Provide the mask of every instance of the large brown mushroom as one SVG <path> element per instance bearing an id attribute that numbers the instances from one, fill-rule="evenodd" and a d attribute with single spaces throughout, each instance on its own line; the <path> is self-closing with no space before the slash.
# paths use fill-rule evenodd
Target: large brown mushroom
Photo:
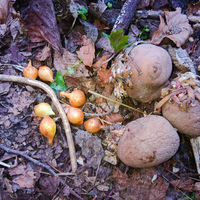
<path id="1" fill-rule="evenodd" d="M 162 107 L 162 113 L 163 115 L 173 126 L 175 128 L 181 133 L 188 135 L 190 137 L 196 137 L 200 136 L 200 104 L 199 100 L 196 100 L 192 103 L 196 106 L 190 106 L 187 108 L 186 109 L 180 106 L 179 107 L 175 101 L 173 101 L 165 103 Z"/>
<path id="2" fill-rule="evenodd" d="M 117 152 L 118 156 L 126 165 L 137 168 L 141 168 L 154 166 L 163 163 L 169 159 L 175 154 L 179 147 L 180 140 L 179 136 L 176 131 L 170 123 L 163 117 L 155 115 L 150 115 L 145 117 L 138 119 L 127 124 L 125 131 L 119 142 Z"/>
<path id="3" fill-rule="evenodd" d="M 161 47 L 155 45 L 149 44 L 142 44 L 133 48 L 128 56 L 132 59 L 126 63 L 127 66 L 131 65 L 131 70 L 132 74 L 130 76 L 132 82 L 131 87 L 127 84 L 125 85 L 125 89 L 128 95 L 137 101 L 146 103 L 156 99 L 160 97 L 160 92 L 163 87 L 166 87 L 166 84 L 171 74 L 172 70 L 172 65 L 171 58 L 166 50 Z M 138 76 L 138 68 L 141 70 L 142 74 Z"/>

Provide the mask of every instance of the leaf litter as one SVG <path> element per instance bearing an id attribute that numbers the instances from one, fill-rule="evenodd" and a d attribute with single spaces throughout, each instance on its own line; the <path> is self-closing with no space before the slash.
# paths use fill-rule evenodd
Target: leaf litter
<path id="1" fill-rule="evenodd" d="M 117 142 L 122 134 L 126 123 L 130 120 L 139 118 L 140 114 L 128 109 L 124 109 L 117 103 L 112 103 L 87 92 L 91 89 L 112 99 L 119 100 L 112 96 L 113 86 L 109 79 L 111 75 L 111 65 L 108 61 L 102 65 L 110 56 L 122 50 L 128 42 L 128 37 L 121 32 L 117 35 L 112 31 L 111 40 L 101 34 L 104 30 L 108 35 L 111 23 L 102 15 L 106 10 L 113 10 L 113 19 L 116 12 L 115 8 L 108 9 L 106 3 L 91 3 L 72 1 L 68 3 L 69 9 L 65 4 L 55 16 L 55 7 L 64 4 L 60 1 L 46 1 L 47 5 L 42 1 L 31 1 L 25 4 L 13 1 L 14 7 L 11 15 L 10 10 L 11 4 L 7 1 L 0 5 L 1 34 L 3 39 L 1 46 L 5 51 L 0 54 L 0 63 L 18 65 L 25 67 L 28 63 L 28 59 L 32 59 L 37 68 L 42 65 L 49 65 L 53 70 L 57 85 L 51 86 L 57 91 L 82 87 L 88 95 L 88 100 L 99 109 L 98 113 L 102 114 L 110 110 L 113 104 L 115 108 L 113 113 L 103 118 L 107 124 L 106 128 L 95 135 L 90 134 L 84 130 L 83 126 L 78 127 L 71 125 L 72 131 L 75 138 L 76 155 L 79 160 L 77 175 L 64 178 L 66 185 L 62 185 L 61 179 L 56 176 L 51 176 L 42 168 L 35 168 L 22 157 L 18 157 L 18 163 L 17 167 L 10 169 L 3 168 L 3 178 L 6 185 L 6 190 L 11 196 L 14 190 L 17 195 L 26 198 L 38 199 L 38 194 L 44 198 L 48 197 L 73 199 L 74 197 L 88 199 L 124 199 L 128 198 L 143 199 L 165 199 L 173 189 L 173 195 L 177 197 L 193 195 L 194 190 L 198 196 L 198 191 L 194 187 L 194 180 L 188 176 L 195 176 L 195 167 L 191 149 L 187 143 L 168 163 L 168 168 L 164 168 L 167 164 L 161 164 L 161 168 L 157 167 L 146 169 L 132 169 L 117 160 L 115 153 Z M 0 111 L 1 141 L 11 148 L 22 151 L 26 151 L 32 157 L 49 164 L 57 173 L 66 174 L 71 172 L 71 166 L 69 150 L 64 147 L 60 134 L 56 134 L 53 146 L 48 146 L 47 141 L 39 132 L 38 125 L 41 120 L 34 116 L 33 107 L 39 101 L 51 101 L 48 96 L 36 88 L 14 83 L 1 82 L 0 93 Z M 140 6 L 144 9 L 148 9 L 148 6 L 158 9 L 164 13 L 160 18 L 160 24 L 157 31 L 153 34 L 152 41 L 159 37 L 158 44 L 167 37 L 178 47 L 185 47 L 188 51 L 195 64 L 199 65 L 198 55 L 200 43 L 196 40 L 192 41 L 187 40 L 194 29 L 193 38 L 197 38 L 198 34 L 196 23 L 191 24 L 185 15 L 180 12 L 188 6 L 188 15 L 198 15 L 198 4 L 187 4 L 183 1 L 182 8 L 170 7 L 168 1 L 157 1 L 153 3 L 149 1 L 141 1 Z M 21 72 L 13 67 L 1 65 L 0 71 L 4 74 L 13 74 L 21 76 Z M 129 104 L 151 114 L 152 105 L 138 104 L 122 99 Z M 149 19 L 141 17 L 135 20 L 139 22 L 143 20 L 150 27 Z M 174 165 L 180 170 L 174 174 L 168 173 Z M 69 20 L 71 16 L 77 22 L 69 28 Z M 60 128 L 60 133 L 64 132 L 61 121 L 55 118 Z M 82 6 L 91 12 L 78 13 Z M 93 9 L 102 8 L 96 15 L 91 15 Z M 178 0 L 171 2 L 171 6 L 181 5 Z M 88 111 L 95 115 L 97 111 L 92 107 Z M 182 160 L 186 168 L 180 165 L 180 160 Z M 159 24 L 159 15 L 154 18 Z M 16 13 L 14 8 L 21 12 Z M 143 27 L 138 26 L 141 32 Z M 182 159 L 187 157 L 191 160 Z M 71 33 L 67 32 L 72 28 Z M 163 12 L 163 8 L 168 9 Z M 149 31 L 154 30 L 149 27 Z M 184 191 L 186 195 L 180 193 Z M 184 178 L 183 173 L 187 174 Z M 164 170 L 166 174 L 162 175 Z M 24 8 L 28 5 L 28 9 Z M 85 19 L 81 19 L 84 15 Z M 9 172 L 9 176 L 5 175 Z"/>

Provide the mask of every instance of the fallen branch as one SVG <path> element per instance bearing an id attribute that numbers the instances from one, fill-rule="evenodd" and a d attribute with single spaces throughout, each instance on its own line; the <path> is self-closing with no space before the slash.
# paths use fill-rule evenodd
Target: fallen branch
<path id="1" fill-rule="evenodd" d="M 0 148 L 7 152 L 7 153 L 16 154 L 22 156 L 36 165 L 37 165 L 46 169 L 54 176 L 58 177 L 63 185 L 66 185 L 64 181 L 59 177 L 59 174 L 56 174 L 52 168 L 48 165 L 28 156 L 26 151 L 20 151 L 11 149 L 2 144 L 0 144 Z M 79 199 L 83 200 L 83 199 L 70 188 L 70 193 Z"/>
<path id="2" fill-rule="evenodd" d="M 120 14 L 117 19 L 113 27 L 112 32 L 116 31 L 118 29 L 123 29 L 126 34 L 127 31 L 129 26 L 131 21 L 132 21 L 134 14 L 135 16 L 136 10 L 140 2 L 140 0 L 126 0 L 126 1 L 123 6 L 121 10 Z"/>
<path id="3" fill-rule="evenodd" d="M 69 122 L 65 113 L 56 96 L 53 90 L 46 84 L 40 81 L 27 78 L 18 76 L 4 75 L 0 74 L 0 81 L 3 81 L 16 82 L 38 87 L 44 90 L 50 97 L 55 106 L 58 111 L 63 123 L 64 128 L 67 139 L 68 144 L 69 148 L 70 160 L 71 160 L 72 170 L 74 172 L 76 172 L 77 168 L 77 164 L 76 159 L 75 150 L 73 138 L 72 136 L 70 127 Z"/>

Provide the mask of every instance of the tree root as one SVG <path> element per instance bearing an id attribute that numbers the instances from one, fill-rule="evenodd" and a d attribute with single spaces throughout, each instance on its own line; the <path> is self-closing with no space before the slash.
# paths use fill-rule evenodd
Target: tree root
<path id="1" fill-rule="evenodd" d="M 69 148 L 70 158 L 73 172 L 76 172 L 77 168 L 77 163 L 76 159 L 74 143 L 70 127 L 69 122 L 65 113 L 56 96 L 53 90 L 46 84 L 40 81 L 27 78 L 18 76 L 4 75 L 0 74 L 0 81 L 16 82 L 38 87 L 44 90 L 50 97 L 55 106 L 59 113 L 62 120 L 65 132 L 66 135 Z"/>

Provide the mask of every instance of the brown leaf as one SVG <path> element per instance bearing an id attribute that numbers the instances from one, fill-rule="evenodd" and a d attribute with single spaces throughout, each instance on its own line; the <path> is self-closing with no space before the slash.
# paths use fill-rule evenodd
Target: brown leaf
<path id="1" fill-rule="evenodd" d="M 23 174 L 25 169 L 26 169 L 26 166 L 21 164 L 22 165 L 18 165 L 17 167 L 9 169 L 9 174 L 10 176 Z"/>
<path id="2" fill-rule="evenodd" d="M 27 15 L 25 19 L 25 27 L 27 28 L 30 38 L 31 42 L 41 42 L 45 40 L 47 42 L 51 45 L 53 49 L 61 53 L 61 43 L 59 29 L 58 31 L 56 16 L 55 18 L 54 6 L 51 0 L 31 0 L 27 9 L 26 12 Z"/>
<path id="3" fill-rule="evenodd" d="M 0 24 L 6 23 L 6 22 L 8 19 L 9 14 L 10 10 L 10 1 L 8 0 L 1 0 L 0 3 Z"/>
<path id="4" fill-rule="evenodd" d="M 89 76 L 88 71 L 85 67 L 86 66 L 82 63 L 78 64 L 81 61 L 80 60 L 77 56 L 77 55 L 68 51 L 67 49 L 63 48 L 62 49 L 63 54 L 61 55 L 57 52 L 55 50 L 54 55 L 54 65 L 56 69 L 57 70 L 58 70 L 63 74 L 71 67 L 77 64 L 79 65 L 76 66 L 73 68 L 74 72 L 73 74 L 68 73 L 66 74 L 72 76 L 76 77 L 80 77 L 82 76 L 86 77 Z"/>
<path id="5" fill-rule="evenodd" d="M 12 182 L 17 184 L 22 188 L 30 188 L 34 187 L 34 183 L 35 183 L 34 179 L 36 178 L 34 174 L 36 173 L 33 171 L 28 170 L 30 169 L 26 169 L 23 174 L 15 178 Z"/>
<path id="6" fill-rule="evenodd" d="M 119 190 L 123 190 L 123 193 L 121 193 L 121 196 L 127 199 L 130 197 L 136 199 L 161 200 L 165 199 L 167 188 L 168 190 L 169 183 L 165 182 L 161 177 L 157 176 L 157 177 L 153 182 L 152 180 L 154 176 L 158 174 L 158 172 L 154 169 L 156 168 L 142 169 L 135 169 L 130 177 L 130 178 L 125 174 L 118 169 L 116 168 L 113 173 L 113 176 L 116 181 L 119 185 Z"/>
<path id="7" fill-rule="evenodd" d="M 124 121 L 123 117 L 119 114 L 109 114 L 111 115 L 106 115 L 104 118 L 104 120 L 110 122 L 111 123 L 124 122 Z"/>
<path id="8" fill-rule="evenodd" d="M 79 58 L 83 59 L 83 63 L 86 65 L 91 67 L 93 62 L 93 60 L 95 57 L 95 49 L 94 44 L 89 38 L 88 40 L 84 34 L 82 37 L 83 45 L 85 45 L 81 47 L 79 51 L 76 51 L 76 54 L 77 52 Z"/>
<path id="9" fill-rule="evenodd" d="M 171 184 L 176 188 L 181 189 L 186 191 L 191 192 L 193 191 L 194 185 L 192 179 L 189 179 L 185 181 L 179 180 L 177 180 L 171 181 Z"/>
<path id="10" fill-rule="evenodd" d="M 101 24 L 100 20 L 96 19 L 93 23 L 93 25 L 95 25 L 98 29 L 99 31 L 107 29 L 109 29 L 109 27 L 105 27 L 105 24 Z"/>
<path id="11" fill-rule="evenodd" d="M 106 63 L 101 66 L 101 65 L 105 60 L 106 62 L 107 56 L 105 55 L 101 57 L 97 62 L 93 64 L 93 67 L 97 69 L 98 70 L 97 73 L 99 76 L 99 77 L 103 83 L 109 83 L 109 79 L 111 75 L 111 69 L 107 69 L 107 67 L 108 63 Z M 99 70 L 100 65 L 101 67 Z"/>
<path id="12" fill-rule="evenodd" d="M 39 183 L 39 185 L 41 189 L 42 193 L 43 193 L 48 196 L 50 196 L 55 195 L 53 194 L 57 191 L 60 181 L 60 179 L 59 178 L 54 176 L 55 177 L 47 176 L 49 177 L 40 178 Z"/>
<path id="13" fill-rule="evenodd" d="M 195 4 L 189 3 L 188 6 L 188 10 L 187 14 L 189 15 L 191 15 L 189 14 L 196 15 L 200 16 L 200 1 Z"/>
<path id="14" fill-rule="evenodd" d="M 181 14 L 181 8 L 177 8 L 176 11 L 170 11 L 172 12 L 166 11 L 164 11 L 164 12 L 166 19 L 166 24 L 164 20 L 160 15 L 160 22 L 159 29 L 155 31 L 152 37 L 152 40 L 154 44 L 160 44 L 161 42 L 164 38 L 168 38 L 173 41 L 176 45 L 178 47 L 182 46 L 188 38 L 192 33 L 192 29 L 190 24 L 189 23 L 186 15 Z"/>

